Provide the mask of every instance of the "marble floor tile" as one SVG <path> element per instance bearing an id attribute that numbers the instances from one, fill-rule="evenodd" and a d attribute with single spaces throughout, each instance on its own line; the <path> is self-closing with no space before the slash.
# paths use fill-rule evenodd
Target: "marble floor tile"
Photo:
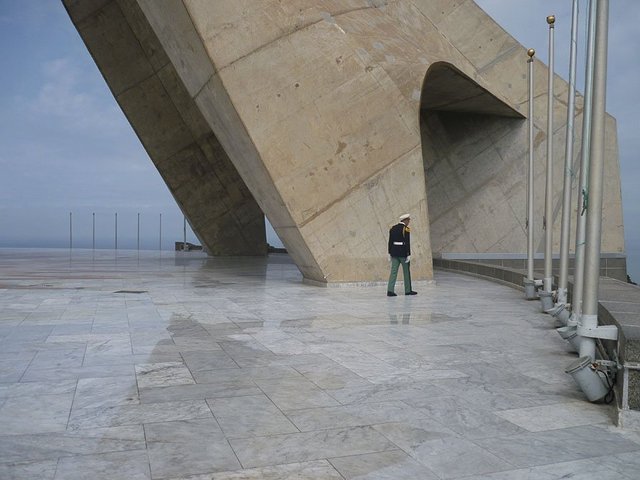
<path id="1" fill-rule="evenodd" d="M 391 380 L 392 381 L 382 383 L 362 386 L 350 387 L 346 387 L 342 389 L 329 390 L 328 393 L 342 404 L 361 403 L 373 403 L 398 400 L 399 401 L 410 400 L 416 398 L 421 399 L 441 396 L 445 396 L 446 392 L 430 382 L 398 382 Z"/>
<path id="2" fill-rule="evenodd" d="M 278 379 L 260 379 L 254 380 L 258 386 L 271 400 L 280 410 L 288 410 L 339 405 L 339 403 L 331 396 L 306 379 L 294 377 L 292 378 L 287 377 Z"/>
<path id="3" fill-rule="evenodd" d="M 295 369 L 322 389 L 329 390 L 340 389 L 344 388 L 370 385 L 370 381 L 363 377 L 335 362 L 329 360 L 323 364 L 312 363 L 295 366 Z"/>
<path id="4" fill-rule="evenodd" d="M 529 435 L 537 435 L 541 433 L 546 433 L 549 438 L 561 444 L 568 445 L 570 451 L 583 454 L 593 447 L 593 439 L 598 439 L 598 447 L 596 456 L 589 454 L 588 456 L 600 457 L 607 455 L 621 454 L 627 452 L 636 452 L 640 453 L 639 445 L 631 439 L 624 435 L 620 435 L 613 430 L 604 425 L 587 425 L 543 432 L 537 432 Z"/>
<path id="5" fill-rule="evenodd" d="M 619 473 L 606 467 L 589 460 L 578 460 L 576 461 L 559 463 L 530 468 L 511 470 L 492 474 L 482 475 L 473 475 L 468 477 L 464 477 L 464 480 L 562 480 L 566 479 L 577 480 L 628 480 Z"/>
<path id="6" fill-rule="evenodd" d="M 186 477 L 176 477 L 167 480 L 343 480 L 343 478 L 330 463 L 324 460 L 299 463 L 294 463 L 274 466 L 233 471 L 229 472 L 211 473 Z"/>
<path id="7" fill-rule="evenodd" d="M 227 354 L 221 350 L 215 350 L 213 351 L 193 351 L 181 353 L 187 367 L 192 373 L 200 371 L 238 368 L 237 363 Z"/>
<path id="8" fill-rule="evenodd" d="M 21 366 L 0 367 L 0 385 L 7 383 L 12 383 L 19 382 L 27 368 L 29 364 L 25 364 Z"/>
<path id="9" fill-rule="evenodd" d="M 184 420 L 199 418 L 210 418 L 212 413 L 204 400 L 187 400 L 185 401 L 176 401 L 135 405 L 125 405 L 106 407 L 73 409 L 68 425 L 70 429 L 97 428 L 124 425 L 138 425 L 144 423 Z"/>
<path id="10" fill-rule="evenodd" d="M 208 331 L 197 321 L 193 321 L 193 315 L 189 315 L 189 317 L 182 319 L 178 316 L 174 316 L 170 325 L 166 330 L 174 337 L 190 337 L 199 338 L 209 335 Z M 192 312 L 197 306 L 197 301 L 190 301 L 189 305 Z M 205 303 L 204 305 L 208 307 Z"/>
<path id="11" fill-rule="evenodd" d="M 206 370 L 193 372 L 193 376 L 197 383 L 210 383 L 208 384 L 218 383 L 237 382 L 245 380 L 249 381 L 288 378 L 302 378 L 301 373 L 292 367 L 288 366 L 272 366 L 270 367 L 258 367 L 228 368 L 216 370 Z"/>
<path id="12" fill-rule="evenodd" d="M 308 345 L 281 331 L 260 331 L 252 334 L 252 337 L 274 353 L 279 355 L 302 354 L 308 353 Z"/>
<path id="13" fill-rule="evenodd" d="M 10 383 L 19 382 L 35 356 L 39 353 L 35 351 L 34 352 L 18 351 L 14 353 L 9 353 L 0 342 L 0 348 L 3 353 L 0 354 L 0 385 L 4 383 Z"/>
<path id="14" fill-rule="evenodd" d="M 441 479 L 436 474 L 423 465 L 416 461 L 404 452 L 400 450 L 392 450 L 388 451 L 354 456 L 350 456 L 328 459 L 331 463 L 340 473 L 347 480 L 391 480 L 406 479 L 437 480 Z"/>
<path id="15" fill-rule="evenodd" d="M 268 397 L 263 395 L 217 398 L 208 398 L 207 402 L 225 435 L 229 438 L 270 435 L 299 432 L 298 428 L 274 405 Z"/>
<path id="16" fill-rule="evenodd" d="M 612 417 L 611 407 L 607 405 L 596 405 L 585 401 L 581 402 L 560 403 L 536 407 L 500 411 L 495 414 L 531 432 L 559 429 L 584 425 L 601 424 L 610 424 Z"/>
<path id="17" fill-rule="evenodd" d="M 472 442 L 458 437 L 446 436 L 444 437 L 415 444 L 406 450 L 413 458 L 427 467 L 443 479 L 452 479 L 478 473 L 490 473 L 513 469 L 513 465 Z"/>
<path id="18" fill-rule="evenodd" d="M 21 379 L 22 382 L 39 382 L 74 380 L 81 378 L 88 378 L 122 376 L 135 374 L 133 365 L 101 365 L 99 366 L 88 366 L 68 368 L 33 368 L 29 367 Z"/>
<path id="19" fill-rule="evenodd" d="M 131 341 L 128 333 L 121 333 L 99 334 L 91 333 L 93 334 L 57 335 L 50 335 L 47 339 L 47 343 L 54 343 L 66 345 L 69 344 L 86 344 L 86 351 L 91 354 L 104 353 L 112 353 L 116 354 L 121 353 L 126 354 L 131 353 Z"/>
<path id="20" fill-rule="evenodd" d="M 50 478 L 57 461 L 57 478 L 101 478 L 216 479 L 417 478 L 505 480 L 553 480 L 572 475 L 577 479 L 636 479 L 640 436 L 616 428 L 600 411 L 606 407 L 590 404 L 563 370 L 572 357 L 538 305 L 523 301 L 521 293 L 480 279 L 436 271 L 436 285 L 420 285 L 420 296 L 387 300 L 383 286 L 319 289 L 302 284 L 302 276 L 287 256 L 240 260 L 170 252 L 73 252 L 73 256 L 0 249 L 0 269 L 8 274 L 0 291 L 0 478 Z M 114 293 L 131 289 L 145 293 Z"/>
<path id="21" fill-rule="evenodd" d="M 499 387 L 492 384 L 473 380 L 469 377 L 465 378 L 445 379 L 436 379 L 428 381 L 450 396 L 455 396 L 465 400 L 469 403 L 479 407 L 493 411 L 532 407 L 540 404 L 538 397 L 533 397 L 527 394 L 533 391 L 539 391 L 547 387 L 525 387 L 509 388 Z"/>
<path id="22" fill-rule="evenodd" d="M 172 339 L 173 343 L 177 346 L 179 351 L 183 352 L 196 351 L 219 351 L 220 347 L 217 342 L 216 343 L 212 337 L 198 337 L 200 338 L 174 336 Z"/>
<path id="23" fill-rule="evenodd" d="M 386 437 L 387 439 L 406 452 L 410 452 L 413 447 L 422 443 L 448 437 L 457 437 L 456 433 L 442 424 L 430 418 L 422 418 L 408 422 L 391 422 L 374 425 L 374 429 Z"/>
<path id="24" fill-rule="evenodd" d="M 36 326 L 30 325 L 26 325 L 24 323 L 12 329 L 11 333 L 5 337 L 5 341 L 15 341 L 19 340 L 38 341 L 44 342 L 51 333 L 54 327 L 50 325 L 40 325 Z"/>
<path id="25" fill-rule="evenodd" d="M 23 463 L 0 463 L 0 478 L 7 480 L 31 480 L 35 479 L 42 480 L 52 480 L 55 474 L 58 461 L 56 459 L 47 461 Z"/>
<path id="26" fill-rule="evenodd" d="M 9 462 L 26 462 L 53 459 L 68 456 L 143 449 L 145 448 L 145 440 L 142 425 L 132 425 L 119 427 L 72 430 L 51 433 L 16 435 L 8 436 L 0 435 L 0 463 Z"/>
<path id="27" fill-rule="evenodd" d="M 432 368 L 423 368 L 413 369 L 411 373 L 407 376 L 411 379 L 417 381 L 425 381 L 456 378 L 468 378 L 469 375 L 458 370 L 452 369 Z"/>
<path id="28" fill-rule="evenodd" d="M 17 435 L 22 434 L 64 431 L 66 428 L 73 399 L 73 392 L 64 394 L 33 396 L 11 397 L 6 399 L 0 410 L 0 431 L 4 435 Z"/>
<path id="29" fill-rule="evenodd" d="M 564 462 L 608 454 L 614 454 L 639 451 L 639 445 L 598 427 L 587 426 L 567 429 L 527 433 L 475 440 L 476 444 L 509 462 L 516 468 L 530 467 Z M 597 455 L 593 451 L 594 439 L 598 438 Z"/>
<path id="30" fill-rule="evenodd" d="M 244 468 L 265 466 L 284 463 L 300 462 L 334 457 L 378 452 L 393 449 L 394 445 L 370 427 L 355 427 L 351 428 L 287 434 L 241 439 L 231 439 L 230 443 Z"/>
<path id="31" fill-rule="evenodd" d="M 606 455 L 591 459 L 591 464 L 604 467 L 616 473 L 619 479 L 637 479 L 640 475 L 640 453 L 636 451 L 632 452 L 622 453 L 615 455 Z M 587 472 L 588 468 L 584 468 Z"/>
<path id="32" fill-rule="evenodd" d="M 268 367 L 281 366 L 288 366 L 293 367 L 321 362 L 327 360 L 324 355 L 316 353 L 309 353 L 305 354 L 276 355 L 276 354 L 266 356 L 255 359 L 240 358 L 235 360 L 242 367 L 257 367 L 264 366 Z"/>
<path id="33" fill-rule="evenodd" d="M 213 418 L 185 421 L 165 422 L 145 424 L 145 431 L 152 476 L 156 478 L 164 478 L 179 475 L 199 474 L 209 472 L 233 470 L 240 468 L 240 464 L 218 424 Z"/>
<path id="34" fill-rule="evenodd" d="M 110 353 L 100 354 L 93 354 L 89 353 L 85 355 L 83 362 L 83 367 L 118 365 L 129 365 L 155 363 L 178 362 L 182 362 L 182 358 L 179 352 L 177 351 L 170 353 L 163 353 L 155 354 L 151 353 L 145 354 L 114 354 Z"/>
<path id="35" fill-rule="evenodd" d="M 203 400 L 206 398 L 215 398 L 232 397 L 248 395 L 259 395 L 263 392 L 256 386 L 254 382 L 249 379 L 243 380 L 224 382 L 180 385 L 165 387 L 145 388 L 139 390 L 140 401 L 143 403 L 153 403 L 184 400 Z"/>
<path id="36" fill-rule="evenodd" d="M 74 393 L 77 383 L 75 379 L 68 380 L 44 382 L 0 383 L 0 399 L 4 398 L 13 397 L 51 395 Z"/>
<path id="37" fill-rule="evenodd" d="M 182 362 L 165 362 L 163 363 L 148 363 L 135 365 L 136 376 L 139 388 L 161 387 L 168 386 L 194 384 L 195 382 L 190 372 Z"/>
<path id="38" fill-rule="evenodd" d="M 63 349 L 43 351 L 38 352 L 30 365 L 30 369 L 53 368 L 65 369 L 68 368 L 81 367 L 84 356 L 85 355 L 86 347 L 84 346 L 79 348 Z"/>
<path id="39" fill-rule="evenodd" d="M 514 434 L 526 431 L 517 425 L 500 417 L 499 412 L 495 413 L 487 408 L 479 407 L 474 407 L 472 402 L 456 396 L 444 396 L 440 397 L 406 400 L 406 402 L 431 418 L 445 425 L 450 429 L 466 438 L 472 439 Z"/>
<path id="40" fill-rule="evenodd" d="M 89 455 L 84 455 L 61 458 L 58 464 L 54 480 L 84 480 L 88 479 L 99 480 L 125 479 L 132 480 L 152 480 L 149 464 L 149 459 L 145 450 L 130 450 L 132 451 Z"/>
<path id="41" fill-rule="evenodd" d="M 83 378 L 78 380 L 73 406 L 74 409 L 85 408 L 93 408 L 123 405 L 140 404 L 135 376 L 120 376 L 118 377 L 109 377 Z"/>
<path id="42" fill-rule="evenodd" d="M 426 416 L 424 413 L 401 402 L 382 402 L 380 403 L 350 404 L 343 406 L 306 409 L 285 411 L 288 418 L 302 431 L 308 431 L 370 425 L 392 422 L 405 422 L 410 423 Z"/>
<path id="43" fill-rule="evenodd" d="M 60 335 L 85 334 L 91 333 L 91 329 L 93 324 L 93 320 L 90 315 L 86 315 L 81 318 L 77 319 L 70 319 L 70 323 L 66 323 L 55 326 L 50 334 L 55 336 Z M 62 320 L 66 320 L 66 319 L 64 314 Z"/>

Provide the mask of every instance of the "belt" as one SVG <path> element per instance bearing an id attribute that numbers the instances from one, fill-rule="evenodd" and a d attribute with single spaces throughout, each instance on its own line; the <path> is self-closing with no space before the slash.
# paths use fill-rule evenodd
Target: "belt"
<path id="1" fill-rule="evenodd" d="M 404 245 L 404 242 L 393 242 L 393 245 L 401 246 Z"/>

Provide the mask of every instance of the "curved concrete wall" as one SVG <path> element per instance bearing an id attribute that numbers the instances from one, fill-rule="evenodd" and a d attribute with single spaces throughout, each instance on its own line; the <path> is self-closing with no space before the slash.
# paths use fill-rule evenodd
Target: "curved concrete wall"
<path id="1" fill-rule="evenodd" d="M 415 279 L 430 279 L 432 242 L 436 252 L 472 248 L 484 251 L 509 251 L 521 242 L 473 239 L 487 234 L 480 227 L 493 223 L 493 229 L 507 229 L 515 240 L 524 210 L 524 194 L 518 204 L 516 193 L 522 153 L 526 147 L 521 118 L 526 109 L 526 58 L 524 49 L 470 0 L 236 0 L 232 1 L 184 0 L 120 0 L 85 2 L 65 1 L 69 12 L 98 64 L 113 63 L 113 69 L 100 68 L 122 106 L 123 100 L 113 85 L 136 72 L 121 71 L 136 63 L 123 54 L 119 58 L 103 50 L 111 40 L 108 32 L 99 36 L 81 24 L 89 18 L 105 18 L 105 11 L 118 8 L 129 25 L 138 27 L 137 40 L 150 60 L 166 57 L 181 83 L 183 96 L 192 113 L 205 121 L 186 127 L 192 132 L 201 127 L 215 137 L 261 211 L 265 213 L 306 279 L 322 282 L 385 280 L 388 274 L 386 243 L 388 229 L 401 213 L 412 212 L 412 274 Z M 476 137 L 487 137 L 510 174 L 495 180 L 502 185 L 511 182 L 508 209 L 514 211 L 503 221 L 502 211 L 486 211 L 480 219 L 471 207 L 501 198 L 487 181 L 456 192 L 447 186 L 448 176 L 439 172 L 457 154 L 461 162 L 479 169 L 495 160 L 464 138 L 467 131 Z M 154 98 L 145 98 L 143 71 L 135 81 L 140 116 L 128 115 L 137 131 L 154 116 Z M 430 65 L 449 64 L 465 85 L 451 92 L 446 76 L 425 78 Z M 611 181 L 618 194 L 617 201 L 606 200 L 615 221 L 620 210 L 617 156 Z M 497 115 L 511 117 L 487 122 L 474 127 L 474 115 Z M 622 248 L 621 221 L 610 245 Z M 190 176 L 196 188 L 206 189 L 207 180 Z M 160 171 L 164 170 L 154 150 L 146 147 Z M 116 16 L 103 20 L 117 31 Z M 562 107 L 557 107 L 558 125 L 563 123 Z M 475 93 L 462 98 L 457 90 L 464 89 Z M 427 197 L 436 214 L 428 213 Z M 558 78 L 558 99 L 564 83 Z M 180 204 L 180 192 L 172 190 Z M 496 173 L 494 164 L 485 170 Z M 539 63 L 538 76 L 545 74 Z M 453 220 L 451 203 L 457 210 Z M 453 135 L 441 136 L 448 129 Z"/>

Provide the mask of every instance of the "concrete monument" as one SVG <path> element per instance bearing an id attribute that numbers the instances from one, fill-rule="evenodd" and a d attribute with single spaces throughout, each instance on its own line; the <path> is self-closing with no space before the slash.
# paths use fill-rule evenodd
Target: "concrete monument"
<path id="1" fill-rule="evenodd" d="M 412 278 L 432 279 L 432 253 L 521 253 L 526 251 L 527 79 L 526 50 L 470 0 L 63 0 L 68 12 L 115 97 L 200 240 L 212 255 L 263 255 L 266 251 L 264 215 L 268 218 L 305 278 L 315 282 L 385 281 L 388 275 L 386 244 L 388 230 L 402 212 L 412 213 Z M 609 117 L 602 252 L 621 253 L 624 248 L 615 120 Z M 536 183 L 542 193 L 546 131 L 546 67 L 536 61 Z M 554 148 L 560 160 L 564 149 L 567 84 L 556 76 Z M 558 251 L 563 161 L 556 161 L 554 250 Z M 537 243 L 542 240 L 543 193 L 536 195 Z M 580 131 L 582 104 L 578 97 L 576 131 Z"/>

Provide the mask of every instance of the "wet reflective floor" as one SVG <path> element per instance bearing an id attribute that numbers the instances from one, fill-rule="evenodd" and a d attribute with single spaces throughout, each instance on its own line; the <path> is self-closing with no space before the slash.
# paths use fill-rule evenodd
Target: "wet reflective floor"
<path id="1" fill-rule="evenodd" d="M 640 468 L 640 433 L 614 427 L 609 406 L 590 404 L 563 369 L 576 358 L 535 302 L 526 302 L 520 292 L 501 285 L 452 273 L 436 272 L 436 284 L 420 286 L 418 296 L 386 297 L 385 286 L 326 288 L 305 285 L 289 257 L 210 259 L 200 253 L 0 249 L 0 479 L 455 479 L 637 479 Z"/>

